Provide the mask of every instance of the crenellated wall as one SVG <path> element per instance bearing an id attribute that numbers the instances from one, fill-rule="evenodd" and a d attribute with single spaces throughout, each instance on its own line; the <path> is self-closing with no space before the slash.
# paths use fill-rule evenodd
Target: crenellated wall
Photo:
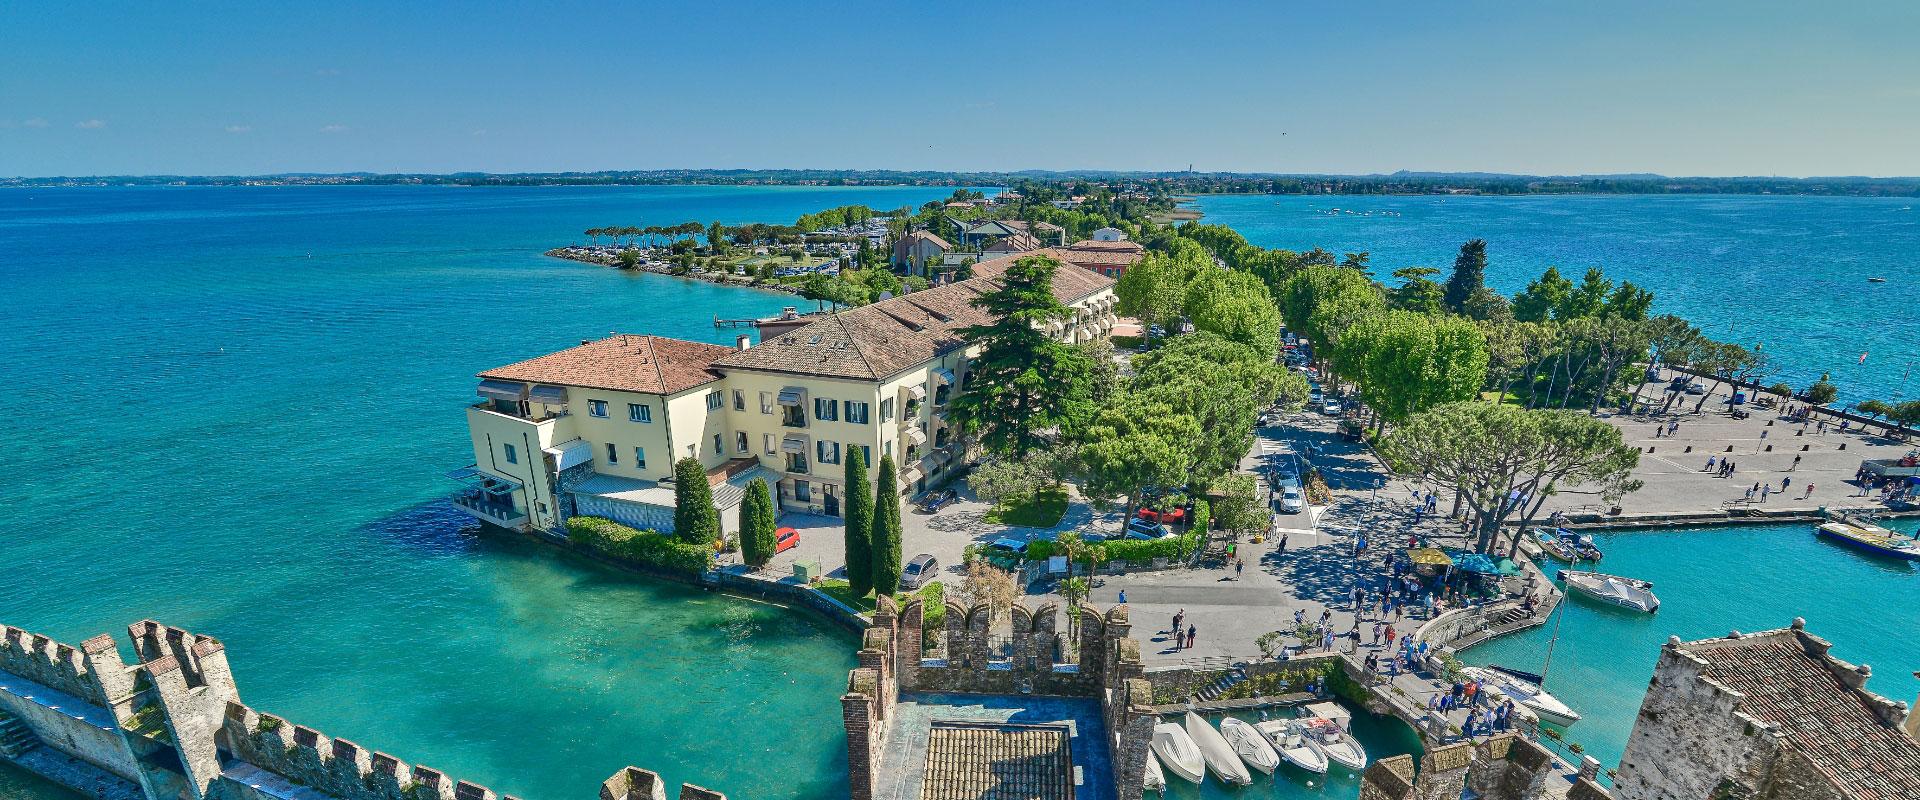
<path id="1" fill-rule="evenodd" d="M 1430 749 L 1421 757 L 1417 771 L 1411 756 L 1400 755 L 1377 759 L 1363 774 L 1359 800 L 1458 800 L 1466 789 L 1482 800 L 1543 800 L 1550 796 L 1549 784 L 1555 770 L 1551 754 L 1536 743 L 1511 733 L 1498 735 L 1478 743 L 1460 742 Z M 1590 790 L 1602 792 L 1594 800 L 1607 796 L 1594 785 Z"/>

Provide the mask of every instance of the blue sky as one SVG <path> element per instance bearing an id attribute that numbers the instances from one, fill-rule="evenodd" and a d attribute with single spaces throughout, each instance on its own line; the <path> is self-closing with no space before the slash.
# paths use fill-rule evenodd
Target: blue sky
<path id="1" fill-rule="evenodd" d="M 1350 173 L 1416 169 L 1554 173 L 1647 171 L 1688 175 L 1920 175 L 1920 2 L 1897 0 L 1832 4 L 1757 2 L 1068 3 L 596 4 L 315 3 L 311 4 L 0 3 L 0 175 L 149 173 L 242 174 L 294 171 L 525 171 L 715 167 L 963 169 L 1179 169 Z"/>

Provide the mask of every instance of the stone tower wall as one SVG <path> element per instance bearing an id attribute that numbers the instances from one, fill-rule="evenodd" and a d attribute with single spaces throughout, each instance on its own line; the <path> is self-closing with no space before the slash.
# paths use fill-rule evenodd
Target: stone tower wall
<path id="1" fill-rule="evenodd" d="M 1363 773 L 1359 800 L 1458 800 L 1468 788 L 1481 800 L 1544 800 L 1549 797 L 1548 782 L 1554 771 L 1552 755 L 1535 743 L 1511 734 L 1503 734 L 1479 743 L 1461 742 L 1431 749 L 1420 760 L 1417 771 L 1411 756 L 1401 755 L 1378 759 Z M 1608 796 L 1602 791 L 1594 800 L 1602 800 Z"/>

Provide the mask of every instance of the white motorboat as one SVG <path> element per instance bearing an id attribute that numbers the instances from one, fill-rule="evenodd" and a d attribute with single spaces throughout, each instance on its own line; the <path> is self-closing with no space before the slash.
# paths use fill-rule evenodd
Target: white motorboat
<path id="1" fill-rule="evenodd" d="M 1306 739 L 1305 730 L 1298 719 L 1264 721 L 1255 726 L 1272 742 L 1281 758 L 1299 768 L 1313 773 L 1324 774 L 1328 768 L 1328 761 L 1325 755 L 1315 748 Z"/>
<path id="2" fill-rule="evenodd" d="M 1166 789 L 1166 779 L 1163 771 L 1156 756 L 1149 750 L 1146 760 L 1144 783 L 1145 788 L 1163 793 Z"/>
<path id="3" fill-rule="evenodd" d="M 1201 783 L 1205 774 L 1205 761 L 1197 745 L 1180 725 L 1172 723 L 1160 723 L 1155 726 L 1150 749 L 1167 771 L 1192 783 Z"/>
<path id="4" fill-rule="evenodd" d="M 1220 731 L 1239 757 L 1249 766 L 1265 774 L 1272 774 L 1280 762 L 1280 757 L 1261 732 L 1252 725 L 1236 718 L 1228 717 L 1220 720 Z"/>
<path id="5" fill-rule="evenodd" d="M 1334 721 L 1329 719 L 1314 717 L 1300 720 L 1306 742 L 1329 762 L 1336 763 L 1356 772 L 1362 771 L 1366 768 L 1367 757 L 1363 747 Z"/>
<path id="6" fill-rule="evenodd" d="M 1658 611 L 1659 599 L 1653 594 L 1651 582 L 1602 573 L 1562 570 L 1558 575 L 1569 587 L 1581 594 L 1612 605 L 1650 613 Z"/>
<path id="7" fill-rule="evenodd" d="M 1538 684 L 1515 675 L 1499 670 L 1477 667 L 1464 667 L 1461 674 L 1480 683 L 1483 691 L 1490 689 L 1511 699 L 1543 720 L 1564 727 L 1570 726 L 1579 721 L 1581 716 Z"/>
<path id="8" fill-rule="evenodd" d="M 1220 781 L 1231 785 L 1246 785 L 1252 783 L 1251 775 L 1235 750 L 1222 734 L 1196 713 L 1189 711 L 1185 717 L 1185 730 L 1199 750 L 1207 766 Z"/>

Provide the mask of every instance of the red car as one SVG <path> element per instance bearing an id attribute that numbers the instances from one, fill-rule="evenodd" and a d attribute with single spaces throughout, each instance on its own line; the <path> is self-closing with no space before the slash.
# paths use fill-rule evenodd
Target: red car
<path id="1" fill-rule="evenodd" d="M 1177 524 L 1186 521 L 1187 511 L 1183 508 L 1176 508 L 1165 511 L 1157 511 L 1152 509 L 1142 508 L 1135 514 L 1138 518 L 1161 524 Z"/>
<path id="2" fill-rule="evenodd" d="M 797 546 L 800 540 L 800 534 L 792 527 L 781 527 L 776 530 L 776 553 L 780 553 Z"/>

